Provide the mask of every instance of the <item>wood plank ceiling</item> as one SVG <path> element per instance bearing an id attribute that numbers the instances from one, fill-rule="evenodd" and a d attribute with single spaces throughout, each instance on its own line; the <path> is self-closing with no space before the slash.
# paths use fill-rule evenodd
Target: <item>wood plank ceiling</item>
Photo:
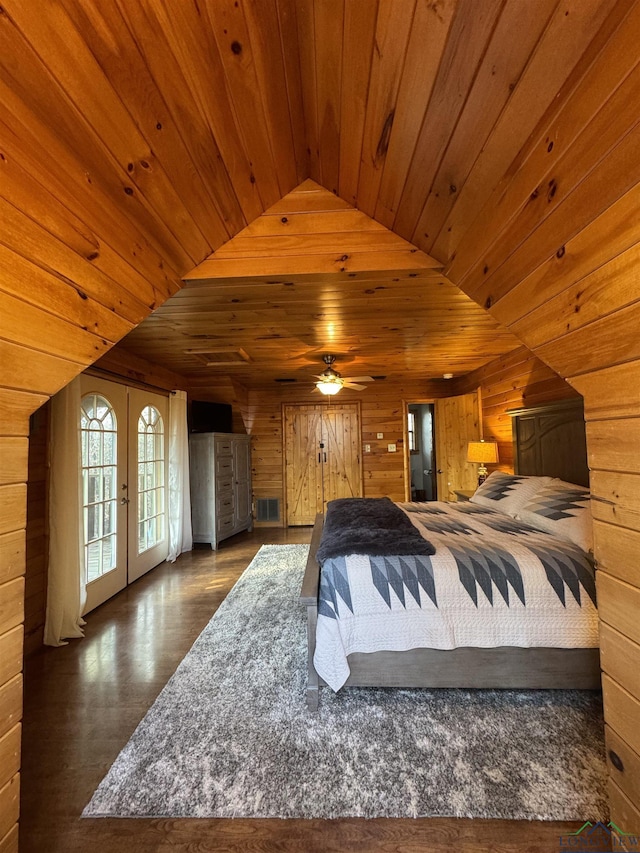
<path id="1" fill-rule="evenodd" d="M 501 266 L 523 240 L 522 225 L 509 231 L 513 195 L 504 201 L 505 186 L 517 176 L 523 193 L 528 186 L 518 171 L 523 164 L 544 172 L 561 158 L 590 114 L 571 114 L 540 152 L 533 144 L 573 89 L 631 5 L 613 0 L 437 0 L 295 0 L 190 2 L 82 3 L 66 0 L 35 20 L 14 0 L 6 9 L 49 67 L 64 67 L 64 89 L 120 166 L 120 178 L 138 228 L 148 222 L 145 238 L 162 256 L 166 290 L 147 303 L 155 305 L 178 287 L 178 278 L 267 210 L 276 215 L 282 197 L 308 176 L 348 203 L 437 259 L 449 277 L 485 307 L 498 303 L 492 288 L 504 288 L 521 271 L 517 263 L 492 278 L 481 270 Z M 280 378 L 304 378 L 323 351 L 336 351 L 360 373 L 429 377 L 464 373 L 515 347 L 518 342 L 454 286 L 434 299 L 429 288 L 404 289 L 396 298 L 384 272 L 374 286 L 385 287 L 386 299 L 366 300 L 363 287 L 346 293 L 339 276 L 327 272 L 314 287 L 289 274 L 289 291 L 273 282 L 273 249 L 264 249 L 269 276 L 246 278 L 242 285 L 234 276 L 171 301 L 125 340 L 122 346 L 202 382 L 203 364 L 184 356 L 189 341 L 213 341 L 219 349 L 243 348 L 250 360 L 209 368 L 213 379 L 220 371 L 253 388 Z M 540 186 L 540 203 L 555 207 L 569 187 Z M 490 345 L 481 336 L 486 329 L 495 333 Z M 490 264 L 477 265 L 491 247 Z M 92 103 L 85 97 L 90 79 Z"/>
<path id="2" fill-rule="evenodd" d="M 514 333 L 557 369 L 564 370 L 558 318 L 577 324 L 555 275 L 566 244 L 595 213 L 583 198 L 597 194 L 597 215 L 630 190 L 638 176 L 616 166 L 635 157 L 637 112 L 624 107 L 637 99 L 637 3 L 626 0 L 250 0 L 60 0 L 44 4 L 7 0 L 0 11 L 0 89 L 2 149 L 0 337 L 4 360 L 17 376 L 12 386 L 50 393 L 119 340 L 181 287 L 184 275 L 308 178 L 436 259 L 452 286 L 448 302 L 417 286 L 394 303 L 386 336 L 371 340 L 372 315 L 390 312 L 389 298 L 376 308 L 328 277 L 289 313 L 277 290 L 253 291 L 246 318 L 239 308 L 231 324 L 224 300 L 239 284 L 220 280 L 215 287 L 215 332 L 205 331 L 195 303 L 179 329 L 168 320 L 161 326 L 165 348 L 149 344 L 160 318 L 149 320 L 122 345 L 190 375 L 191 367 L 168 356 L 184 346 L 184 334 L 214 334 L 221 348 L 241 346 L 251 358 L 234 376 L 250 388 L 280 376 L 284 351 L 293 356 L 289 371 L 306 374 L 310 352 L 336 351 L 358 365 L 358 372 L 424 377 L 465 372 L 518 345 Z M 440 310 L 448 315 L 439 337 L 449 336 L 449 347 L 427 346 L 437 323 L 419 320 Z M 468 333 L 472 326 L 496 332 L 491 346 Z M 614 234 L 623 249 L 633 238 L 628 227 Z M 624 223 L 634 199 L 627 199 L 617 218 Z M 540 233 L 533 257 L 528 238 L 536 227 Z M 491 324 L 466 295 L 493 314 Z M 334 292 L 333 306 L 322 294 Z"/>
<path id="3" fill-rule="evenodd" d="M 519 345 L 513 336 L 443 276 L 438 262 L 312 181 L 308 179 L 187 275 L 188 284 L 131 333 L 125 341 L 126 349 L 188 377 L 190 389 L 203 388 L 227 376 L 247 387 L 276 389 L 275 382 L 296 382 L 301 394 L 312 389 L 313 376 L 325 369 L 321 355 L 329 352 L 337 357 L 336 367 L 345 375 L 373 375 L 397 382 L 415 377 L 423 380 L 464 374 Z"/>

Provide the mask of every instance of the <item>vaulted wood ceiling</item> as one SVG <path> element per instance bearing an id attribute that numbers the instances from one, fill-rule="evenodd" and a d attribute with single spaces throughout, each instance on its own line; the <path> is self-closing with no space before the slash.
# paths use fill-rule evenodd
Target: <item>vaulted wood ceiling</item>
<path id="1" fill-rule="evenodd" d="M 604 241 L 608 249 L 596 266 L 615 263 L 615 257 L 637 243 L 639 4 L 632 0 L 57 0 L 48 4 L 7 0 L 0 10 L 2 298 L 8 361 L 19 379 L 14 385 L 49 393 L 134 328 L 182 286 L 182 277 L 308 178 L 437 260 L 441 282 L 451 281 L 447 351 L 416 341 L 416 318 L 438 310 L 427 289 L 395 302 L 390 330 L 397 330 L 393 345 L 387 340 L 371 345 L 371 312 L 355 293 L 342 299 L 340 316 L 348 317 L 332 341 L 317 323 L 317 299 L 289 318 L 281 294 L 258 288 L 255 277 L 253 315 L 248 337 L 222 310 L 204 330 L 197 302 L 182 298 L 180 311 L 192 311 L 181 330 L 168 319 L 175 310 L 169 306 L 121 344 L 162 361 L 164 352 L 183 347 L 183 331 L 190 322 L 198 334 L 214 335 L 221 346 L 243 346 L 252 360 L 237 377 L 249 386 L 265 379 L 265 360 L 277 361 L 277 351 L 256 345 L 268 336 L 289 339 L 299 369 L 310 350 L 342 352 L 358 362 L 358 372 L 404 372 L 421 378 L 452 368 L 457 373 L 478 365 L 518 345 L 513 332 L 547 362 L 569 377 L 583 366 L 564 356 L 582 343 L 583 330 L 601 314 L 602 304 L 590 311 L 584 293 L 599 293 L 596 278 L 576 286 L 581 277 L 594 275 L 594 247 Z M 321 283 L 335 298 L 342 289 L 337 271 L 327 271 Z M 238 282 L 219 280 L 216 298 L 219 306 Z M 46 310 L 48 346 L 42 347 L 43 325 L 33 308 Z M 153 329 L 160 328 L 167 347 L 153 346 Z M 627 284 L 615 307 L 635 299 Z M 21 351 L 47 352 L 26 363 Z M 494 331 L 493 345 L 486 347 L 482 329 Z M 480 338 L 460 333 L 477 323 Z M 576 346 L 567 347 L 560 340 L 575 334 Z M 486 319 L 466 295 L 490 312 Z M 303 334 L 291 337 L 291 318 Z"/>
<path id="2" fill-rule="evenodd" d="M 124 341 L 127 349 L 188 377 L 191 385 L 203 388 L 227 375 L 248 387 L 275 387 L 273 382 L 298 382 L 308 391 L 315 375 L 325 368 L 322 355 L 330 352 L 338 358 L 335 367 L 345 375 L 383 375 L 391 381 L 410 376 L 429 379 L 463 375 L 519 344 L 513 336 L 441 274 L 443 265 L 311 180 L 307 180 L 189 273 L 186 286 L 151 315 Z"/>

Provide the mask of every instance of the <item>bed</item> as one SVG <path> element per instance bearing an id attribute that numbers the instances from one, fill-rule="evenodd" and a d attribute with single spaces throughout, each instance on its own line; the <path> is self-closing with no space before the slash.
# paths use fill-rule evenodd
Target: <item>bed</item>
<path id="1" fill-rule="evenodd" d="M 376 508 L 392 514 L 382 527 L 406 529 L 408 541 L 417 535 L 416 546 L 392 539 L 380 545 L 376 533 L 369 553 L 360 541 L 359 554 L 339 553 L 344 531 L 334 525 L 347 511 L 355 518 L 367 503 L 335 506 L 327 514 L 327 526 L 337 533 L 338 551 L 327 550 L 322 515 L 316 521 L 300 599 L 307 612 L 308 658 L 307 704 L 310 710 L 318 709 L 319 687 L 328 684 L 334 691 L 344 686 L 598 689 L 600 682 L 594 567 L 588 548 L 588 475 L 581 408 L 572 401 L 558 405 L 513 411 L 515 475 L 493 474 L 468 503 L 384 503 Z"/>

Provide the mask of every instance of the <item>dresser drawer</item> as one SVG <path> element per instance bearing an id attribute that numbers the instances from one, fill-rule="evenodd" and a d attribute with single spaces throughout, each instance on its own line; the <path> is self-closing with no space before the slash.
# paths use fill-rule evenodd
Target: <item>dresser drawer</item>
<path id="1" fill-rule="evenodd" d="M 216 529 L 218 538 L 223 538 L 226 534 L 230 534 L 233 530 L 234 523 L 233 522 L 233 513 L 218 516 L 216 520 Z"/>
<path id="2" fill-rule="evenodd" d="M 228 493 L 219 497 L 216 503 L 216 516 L 219 517 L 224 516 L 233 512 L 233 501 L 232 494 Z"/>
<path id="3" fill-rule="evenodd" d="M 232 439 L 227 437 L 216 437 L 215 442 L 215 453 L 216 457 L 225 456 L 232 456 Z"/>
<path id="4" fill-rule="evenodd" d="M 224 477 L 226 476 L 231 478 L 233 473 L 233 460 L 231 456 L 228 457 L 225 456 L 221 457 L 216 457 L 215 464 L 215 468 L 216 478 Z"/>

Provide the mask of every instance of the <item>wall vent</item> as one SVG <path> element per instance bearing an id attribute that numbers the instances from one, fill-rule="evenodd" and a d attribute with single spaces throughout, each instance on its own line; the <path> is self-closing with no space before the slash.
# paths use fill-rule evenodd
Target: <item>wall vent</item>
<path id="1" fill-rule="evenodd" d="M 280 502 L 278 498 L 258 498 L 256 501 L 256 520 L 264 522 L 275 522 L 280 520 Z"/>
<path id="2" fill-rule="evenodd" d="M 189 355 L 202 362 L 209 367 L 222 366 L 243 365 L 251 361 L 249 355 L 242 349 L 218 348 L 202 346 L 198 348 L 193 348 L 184 350 L 185 354 Z"/>

